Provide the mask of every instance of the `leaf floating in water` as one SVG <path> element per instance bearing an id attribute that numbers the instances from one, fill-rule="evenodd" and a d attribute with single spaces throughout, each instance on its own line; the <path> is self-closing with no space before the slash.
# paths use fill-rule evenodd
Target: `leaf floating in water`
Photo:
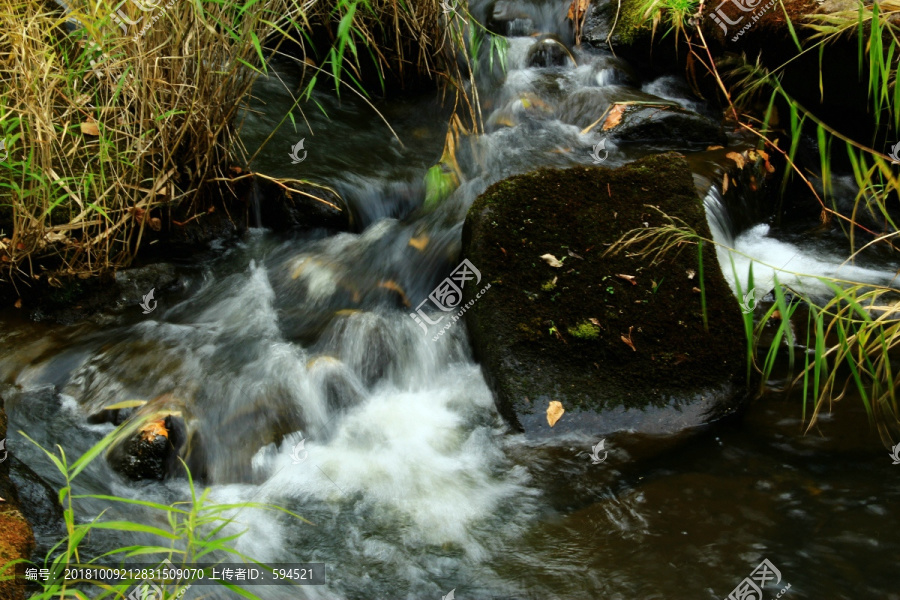
<path id="1" fill-rule="evenodd" d="M 564 413 L 565 411 L 561 402 L 557 401 L 551 401 L 548 406 L 547 411 L 547 420 L 550 427 L 554 426 Z"/>
<path id="2" fill-rule="evenodd" d="M 428 235 L 423 233 L 421 236 L 410 238 L 408 245 L 413 247 L 422 252 L 427 246 L 430 240 Z"/>
<path id="3" fill-rule="evenodd" d="M 734 161 L 737 165 L 739 169 L 743 169 L 745 165 L 745 158 L 740 154 L 736 152 L 727 152 L 726 157 Z"/>
<path id="4" fill-rule="evenodd" d="M 563 263 L 557 259 L 554 255 L 548 253 L 541 256 L 541 258 L 548 263 L 551 267 L 558 268 L 562 267 Z"/>

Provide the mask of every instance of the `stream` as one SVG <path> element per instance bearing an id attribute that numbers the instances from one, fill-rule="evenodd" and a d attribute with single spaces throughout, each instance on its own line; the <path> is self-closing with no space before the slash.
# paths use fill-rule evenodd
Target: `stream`
<path id="1" fill-rule="evenodd" d="M 203 440 L 211 502 L 269 502 L 301 514 L 310 524 L 253 508 L 235 512 L 238 550 L 263 562 L 325 562 L 328 582 L 322 586 L 250 588 L 263 599 L 438 600 L 454 591 L 456 599 L 723 599 L 765 558 L 774 564 L 790 587 L 783 599 L 900 600 L 896 558 L 900 553 L 900 466 L 893 466 L 858 399 L 849 395 L 805 435 L 800 398 L 777 379 L 743 416 L 697 432 L 675 446 L 651 437 L 633 443 L 667 448 L 653 458 L 637 460 L 627 448 L 608 445 L 609 459 L 597 466 L 589 460 L 593 440 L 574 437 L 541 442 L 513 433 L 500 418 L 480 368 L 472 358 L 463 321 L 435 342 L 411 319 L 404 298 L 414 307 L 459 263 L 462 222 L 472 201 L 494 181 L 542 166 L 592 165 L 591 149 L 605 137 L 596 129 L 584 134 L 568 115 L 599 115 L 607 102 L 651 95 L 706 114 L 710 111 L 677 76 L 646 80 L 606 50 L 572 50 L 577 64 L 534 65 L 532 30 L 566 35 L 559 20 L 514 20 L 505 74 L 484 64 L 482 101 L 487 132 L 458 156 L 465 179 L 434 212 L 423 212 L 424 174 L 441 156 L 449 111 L 434 93 L 374 102 L 397 137 L 360 97 L 319 87 L 294 124 L 283 123 L 250 167 L 271 176 L 307 178 L 332 187 L 347 201 L 355 228 L 338 234 L 318 230 L 282 236 L 256 227 L 236 243 L 221 243 L 197 260 L 177 265 L 179 288 L 157 292 L 158 307 L 146 316 L 137 305 L 119 306 L 88 322 L 65 326 L 29 321 L 12 309 L 0 313 L 0 387 L 9 417 L 8 447 L 12 455 L 57 487 L 63 482 L 45 456 L 18 432 L 76 458 L 114 428 L 111 424 L 88 424 L 85 417 L 124 399 L 147 399 L 182 412 Z M 891 265 L 874 251 L 845 266 L 848 243 L 840 236 L 808 236 L 812 223 L 778 224 L 772 215 L 749 220 L 722 200 L 715 168 L 698 168 L 695 178 L 716 238 L 761 261 L 810 274 L 836 274 L 890 285 Z M 242 139 L 252 153 L 282 120 L 300 83 L 297 67 L 278 62 L 275 74 L 256 83 L 254 110 L 246 114 Z M 76 479 L 76 492 L 117 495 L 169 504 L 190 497 L 184 478 L 133 482 L 118 476 L 101 457 Z M 163 519 L 146 509 L 82 499 L 77 518 L 129 519 L 165 527 Z M 607 140 L 604 167 L 614 168 L 647 154 L 691 147 L 614 144 Z M 154 538 L 96 534 L 86 544 L 93 551 Z M 237 598 L 224 588 L 194 586 L 183 598 Z M 59 532 L 37 527 L 39 556 L 58 539 Z M 566 14 L 557 3 L 543 3 L 531 16 Z M 303 138 L 306 159 L 293 165 L 289 150 Z M 758 288 L 766 287 L 766 270 L 754 265 Z M 301 439 L 307 453 L 301 462 L 291 457 Z M 737 274 L 744 276 L 750 260 L 737 257 Z M 720 257 L 726 277 L 732 277 L 727 251 Z M 855 190 L 845 182 L 843 194 L 851 202 Z"/>

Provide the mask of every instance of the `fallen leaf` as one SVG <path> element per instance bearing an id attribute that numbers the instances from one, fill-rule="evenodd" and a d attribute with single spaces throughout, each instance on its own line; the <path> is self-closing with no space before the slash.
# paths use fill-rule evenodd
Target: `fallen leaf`
<path id="1" fill-rule="evenodd" d="M 20 309 L 22 308 L 22 299 L 20 298 L 15 302 L 14 306 L 15 308 Z"/>
<path id="2" fill-rule="evenodd" d="M 616 274 L 615 276 L 623 279 L 630 282 L 632 285 L 636 285 L 635 276 L 624 274 Z"/>
<path id="3" fill-rule="evenodd" d="M 4 498 L 0 497 L 0 502 L 6 502 L 6 500 Z"/>
<path id="4" fill-rule="evenodd" d="M 430 240 L 428 234 L 422 234 L 421 236 L 417 237 L 410 238 L 408 245 L 413 247 L 422 252 L 427 246 Z"/>
<path id="5" fill-rule="evenodd" d="M 553 427 L 565 412 L 562 404 L 558 401 L 550 401 L 547 410 L 547 420 L 550 427 Z"/>
<path id="6" fill-rule="evenodd" d="M 739 169 L 743 169 L 745 165 L 745 158 L 740 153 L 734 152 L 730 152 L 726 154 L 726 157 L 734 161 L 737 165 Z"/>
<path id="7" fill-rule="evenodd" d="M 567 252 L 570 257 L 577 258 L 583 260 L 583 257 L 575 253 L 570 250 L 567 251 Z"/>
<path id="8" fill-rule="evenodd" d="M 725 173 L 723 177 L 722 192 L 723 196 L 728 190 L 729 184 L 729 178 L 727 173 Z"/>
<path id="9" fill-rule="evenodd" d="M 161 230 L 161 220 L 158 218 L 154 217 L 154 218 L 149 219 L 148 223 L 151 228 L 152 229 L 157 232 Z"/>
<path id="10" fill-rule="evenodd" d="M 593 324 L 597 326 L 601 326 L 601 325 L 598 319 L 594 318 L 589 318 L 588 320 Z"/>
<path id="11" fill-rule="evenodd" d="M 632 334 L 633 326 L 630 326 L 627 337 L 624 335 L 620 335 L 620 339 L 634 351 L 636 352 L 636 349 L 632 339 Z"/>
<path id="12" fill-rule="evenodd" d="M 80 124 L 81 130 L 84 135 L 97 136 L 100 134 L 98 126 L 96 122 L 85 122 Z"/>
<path id="13" fill-rule="evenodd" d="M 602 130 L 607 130 L 616 127 L 620 122 L 627 107 L 627 104 L 615 104 L 610 111 L 602 127 Z"/>
<path id="14" fill-rule="evenodd" d="M 708 146 L 706 150 L 709 151 L 723 149 L 723 146 L 719 145 L 710 145 L 712 146 Z"/>
<path id="15" fill-rule="evenodd" d="M 701 293 L 701 291 L 698 287 L 694 286 L 696 287 L 692 287 L 692 291 L 695 293 Z"/>
<path id="16" fill-rule="evenodd" d="M 540 257 L 552 267 L 557 268 L 563 267 L 563 263 L 557 259 L 554 255 L 550 254 L 545 254 Z"/>
<path id="17" fill-rule="evenodd" d="M 696 271 L 692 269 L 687 269 L 685 272 L 688 278 L 688 279 L 692 280 L 696 275 Z"/>
<path id="18" fill-rule="evenodd" d="M 141 430 L 141 436 L 143 440 L 152 442 L 155 437 L 160 436 L 168 438 L 168 432 L 165 426 L 165 419 L 159 419 L 146 424 Z"/>
<path id="19" fill-rule="evenodd" d="M 572 0 L 567 15 L 567 19 L 571 21 L 580 20 L 582 16 L 586 11 L 589 5 L 589 0 Z"/>

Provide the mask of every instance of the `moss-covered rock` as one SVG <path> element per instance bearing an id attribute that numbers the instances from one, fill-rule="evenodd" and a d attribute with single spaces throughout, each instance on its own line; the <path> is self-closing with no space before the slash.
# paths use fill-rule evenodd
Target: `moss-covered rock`
<path id="1" fill-rule="evenodd" d="M 605 249 L 630 229 L 664 224 L 663 216 L 650 205 L 684 220 L 702 236 L 710 236 L 702 203 L 696 193 L 689 168 L 682 155 L 671 153 L 648 157 L 615 170 L 593 167 L 537 171 L 500 181 L 487 189 L 471 207 L 463 231 L 463 252 L 492 286 L 466 313 L 476 354 L 496 395 L 500 412 L 513 426 L 538 435 L 577 430 L 594 434 L 630 429 L 641 432 L 676 432 L 705 422 L 734 408 L 744 386 L 743 330 L 738 305 L 719 268 L 713 248 L 703 248 L 705 294 L 709 331 L 703 327 L 697 245 L 688 245 L 656 264 L 628 253 L 603 256 Z M 560 400 L 567 411 L 551 431 L 545 413 L 550 400 Z M 547 253 L 563 263 L 553 267 Z"/>

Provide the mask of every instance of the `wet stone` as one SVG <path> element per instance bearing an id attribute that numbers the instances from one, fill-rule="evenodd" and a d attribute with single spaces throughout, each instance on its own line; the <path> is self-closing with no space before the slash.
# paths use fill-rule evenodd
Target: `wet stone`
<path id="1" fill-rule="evenodd" d="M 650 156 L 615 170 L 596 167 L 577 167 L 565 170 L 543 169 L 504 180 L 489 187 L 471 206 L 463 230 L 463 256 L 476 265 L 492 288 L 465 313 L 474 351 L 494 392 L 498 410 L 511 425 L 531 436 L 546 437 L 572 433 L 596 435 L 626 430 L 645 434 L 676 434 L 735 412 L 745 396 L 742 320 L 738 305 L 720 270 L 713 247 L 703 248 L 704 274 L 700 283 L 697 245 L 688 245 L 654 264 L 634 254 L 636 249 L 604 256 L 604 250 L 629 230 L 664 225 L 667 221 L 650 204 L 688 224 L 702 236 L 710 236 L 701 199 L 697 195 L 688 165 L 678 153 Z M 552 428 L 546 420 L 549 402 L 561 402 L 565 412 Z M 704 325 L 701 297 L 705 297 L 708 331 Z M 463 301 L 472 300 L 466 287 Z"/>

